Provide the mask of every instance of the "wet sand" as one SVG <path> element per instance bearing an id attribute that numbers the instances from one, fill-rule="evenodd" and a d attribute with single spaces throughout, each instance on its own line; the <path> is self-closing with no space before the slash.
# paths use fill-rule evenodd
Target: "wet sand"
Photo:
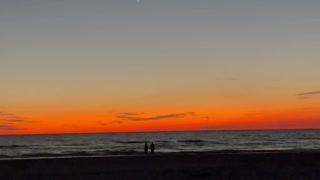
<path id="1" fill-rule="evenodd" d="M 146 179 L 158 180 L 167 179 L 172 179 L 176 180 L 181 179 L 320 179 L 320 153 L 316 152 L 276 152 L 272 153 L 229 153 L 201 154 L 189 154 L 134 156 L 102 157 L 74 158 L 46 159 L 12 160 L 0 160 L 0 180 L 19 179 L 57 179 L 61 180 L 70 179 L 75 179 L 79 180 L 84 179 L 93 180 L 112 179 L 135 179 L 139 180 Z"/>

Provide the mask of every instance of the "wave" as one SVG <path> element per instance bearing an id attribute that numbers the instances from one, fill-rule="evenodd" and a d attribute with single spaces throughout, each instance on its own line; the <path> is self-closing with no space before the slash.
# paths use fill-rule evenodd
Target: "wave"
<path id="1" fill-rule="evenodd" d="M 8 149 L 21 148 L 25 148 L 32 147 L 30 145 L 26 146 L 28 145 L 0 145 L 0 149 Z"/>
<path id="2" fill-rule="evenodd" d="M 61 157 L 68 156 L 68 154 L 51 153 L 50 153 L 32 153 L 28 154 L 23 154 L 19 156 L 15 156 L 17 157 L 24 158 L 28 158 L 43 157 Z"/>
<path id="3" fill-rule="evenodd" d="M 73 152 L 65 153 L 67 152 L 61 153 L 35 153 L 23 154 L 19 156 L 15 156 L 17 157 L 24 158 L 30 158 L 49 157 L 47 158 L 52 157 L 66 157 L 73 156 L 77 157 L 77 156 L 79 157 L 92 156 L 96 155 L 94 153 L 90 153 L 85 151 L 76 151 L 78 152 Z"/>
<path id="4" fill-rule="evenodd" d="M 301 137 L 299 138 L 295 138 L 295 140 L 320 140 L 320 137 L 310 137 L 312 138 L 305 137 Z"/>
<path id="5" fill-rule="evenodd" d="M 173 142 L 171 141 L 163 141 L 159 140 L 161 141 L 156 141 L 154 142 L 164 143 Z"/>
<path id="6" fill-rule="evenodd" d="M 115 155 L 136 155 L 143 154 L 143 152 L 141 151 L 128 150 L 116 151 L 104 150 L 101 150 L 97 151 L 66 151 L 59 153 L 33 153 L 23 154 L 19 156 L 15 156 L 15 157 L 28 158 L 47 157 L 82 157 L 99 156 L 104 155 L 102 156 Z M 0 156 L 0 158 L 12 158 L 12 156 Z"/>
<path id="7" fill-rule="evenodd" d="M 70 155 L 83 156 L 92 155 L 95 153 L 91 153 L 87 151 L 65 151 L 60 154 L 65 155 Z"/>
<path id="8" fill-rule="evenodd" d="M 148 142 L 146 141 L 115 141 L 115 143 L 119 143 L 128 144 L 143 144 Z"/>
<path id="9" fill-rule="evenodd" d="M 144 153 L 142 151 L 130 150 L 120 150 L 116 151 L 106 150 L 99 150 L 101 151 L 96 151 L 92 152 L 95 154 L 102 155 L 129 155 L 140 154 Z"/>
<path id="10" fill-rule="evenodd" d="M 201 143 L 206 141 L 200 140 L 180 140 L 177 142 L 188 143 Z"/>
<path id="11" fill-rule="evenodd" d="M 96 151 L 92 152 L 82 151 L 67 152 L 57 153 L 39 153 L 23 154 L 18 156 L 0 155 L 0 160 L 3 159 L 20 159 L 18 158 L 25 159 L 52 158 L 75 157 L 86 157 L 119 156 L 144 155 L 144 152 L 140 151 L 129 150 L 117 151 L 104 150 L 102 151 Z M 312 150 L 298 149 L 276 148 L 269 148 L 271 149 L 266 148 L 266 149 L 253 150 L 237 149 L 239 150 L 231 149 L 218 150 L 196 151 L 165 151 L 167 152 L 161 151 L 157 152 L 158 155 L 171 155 L 194 154 L 226 154 L 233 153 L 237 154 L 242 153 L 275 153 L 280 152 L 278 153 L 285 152 L 320 152 L 320 150 Z"/>
<path id="12" fill-rule="evenodd" d="M 0 158 L 13 158 L 13 156 L 5 155 L 0 155 Z"/>

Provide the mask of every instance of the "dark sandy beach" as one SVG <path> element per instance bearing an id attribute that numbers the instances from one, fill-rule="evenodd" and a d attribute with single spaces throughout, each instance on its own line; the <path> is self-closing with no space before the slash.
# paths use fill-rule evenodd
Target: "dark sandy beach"
<path id="1" fill-rule="evenodd" d="M 101 157 L 77 158 L 43 159 L 15 160 L 0 160 L 0 180 L 15 179 L 57 179 L 61 180 L 68 179 L 86 179 L 90 180 L 101 179 L 150 179 L 154 180 L 169 179 L 265 179 L 320 179 L 320 153 L 314 152 L 276 152 L 272 153 L 226 153 L 204 154 L 181 154 L 171 155 L 137 156 Z"/>

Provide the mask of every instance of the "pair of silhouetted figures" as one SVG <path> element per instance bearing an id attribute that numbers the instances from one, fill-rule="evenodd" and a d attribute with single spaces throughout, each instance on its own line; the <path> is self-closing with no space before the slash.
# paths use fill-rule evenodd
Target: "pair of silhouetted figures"
<path id="1" fill-rule="evenodd" d="M 145 154 L 149 154 L 148 153 L 150 147 L 150 149 L 151 154 L 154 154 L 155 146 L 153 142 L 152 142 L 150 146 L 149 148 L 148 144 L 149 143 L 145 143 L 144 149 L 145 153 Z"/>

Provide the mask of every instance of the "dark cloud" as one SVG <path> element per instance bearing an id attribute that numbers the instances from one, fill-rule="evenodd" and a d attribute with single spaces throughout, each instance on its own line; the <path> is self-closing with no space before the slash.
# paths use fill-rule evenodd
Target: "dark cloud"
<path id="1" fill-rule="evenodd" d="M 16 119 L 2 118 L 4 119 L 0 119 L 0 123 L 6 122 L 17 123 L 23 122 L 26 120 L 22 119 Z"/>
<path id="2" fill-rule="evenodd" d="M 168 119 L 177 118 L 182 118 L 188 116 L 193 116 L 196 114 L 193 112 L 189 112 L 185 113 L 177 114 L 172 114 L 162 115 L 151 117 L 145 117 L 131 116 L 121 115 L 115 116 L 118 118 L 123 120 L 138 121 L 152 121 Z"/>
<path id="3" fill-rule="evenodd" d="M 320 94 L 320 91 L 316 91 L 312 92 L 308 92 L 297 94 L 297 96 L 302 96 L 315 95 Z"/>
<path id="4" fill-rule="evenodd" d="M 9 130 L 11 131 L 12 130 L 17 130 L 17 128 L 15 126 L 11 125 L 0 125 L 0 130 L 10 131 Z"/>
<path id="5" fill-rule="evenodd" d="M 215 118 L 213 117 L 207 116 L 203 116 L 202 119 L 206 121 L 213 120 Z"/>
<path id="6" fill-rule="evenodd" d="M 7 113 L 1 112 L 0 115 L 0 130 L 5 131 L 9 131 L 22 130 L 26 130 L 24 129 L 18 128 L 18 125 L 23 122 L 26 121 L 24 118 L 19 117 L 14 114 Z"/>
<path id="7" fill-rule="evenodd" d="M 3 122 L 0 121 L 0 125 L 12 125 L 16 123 L 13 122 L 5 122 L 1 121 Z"/>
<path id="8" fill-rule="evenodd" d="M 22 130 L 26 130 L 28 129 L 17 128 L 16 126 L 12 125 L 0 125 L 0 130 L 5 131 L 13 131 Z"/>
<path id="9" fill-rule="evenodd" d="M 135 116 L 142 115 L 145 113 L 120 113 L 119 116 L 121 115 L 124 116 Z"/>
<path id="10" fill-rule="evenodd" d="M 18 122 L 22 122 L 26 120 L 23 119 L 4 119 L 0 120 L 0 121 L 13 122 L 17 123 Z"/>
<path id="11" fill-rule="evenodd" d="M 104 126 L 114 124 L 122 124 L 124 122 L 118 121 L 113 121 L 109 123 L 101 123 L 100 125 Z"/>
<path id="12" fill-rule="evenodd" d="M 122 124 L 124 122 L 118 121 L 113 121 L 109 124 Z"/>

